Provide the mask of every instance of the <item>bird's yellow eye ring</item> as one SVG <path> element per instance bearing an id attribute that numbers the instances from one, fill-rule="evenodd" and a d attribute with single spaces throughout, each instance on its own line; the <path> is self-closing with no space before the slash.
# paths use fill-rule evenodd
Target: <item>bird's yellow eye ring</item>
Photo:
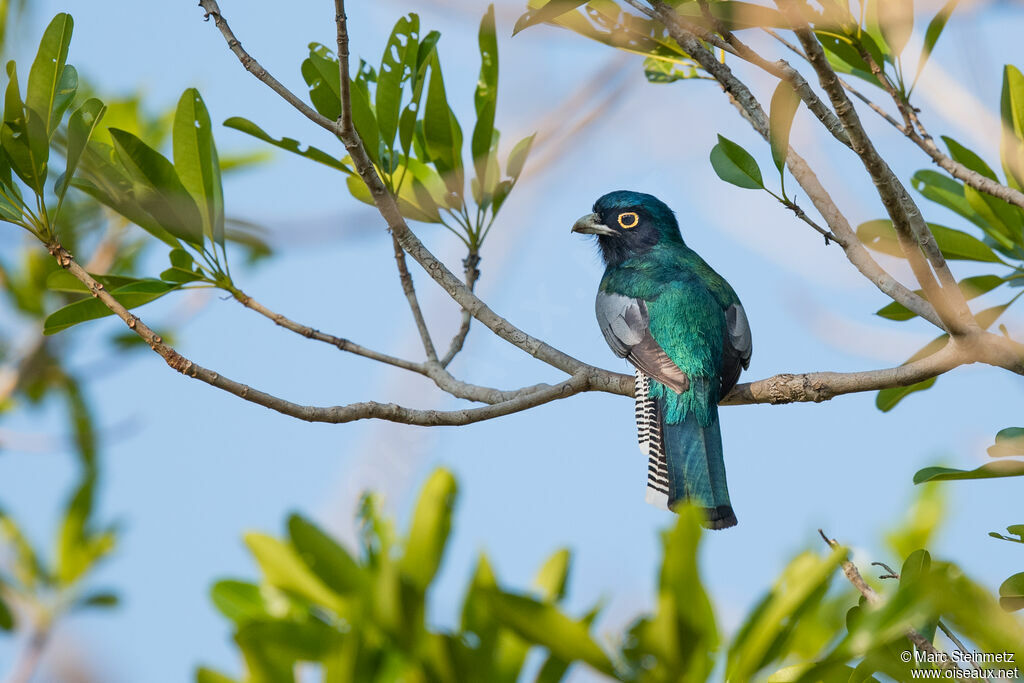
<path id="1" fill-rule="evenodd" d="M 636 227 L 639 221 L 638 213 L 632 212 L 625 212 L 619 214 L 617 219 L 620 226 L 624 229 L 630 229 Z"/>

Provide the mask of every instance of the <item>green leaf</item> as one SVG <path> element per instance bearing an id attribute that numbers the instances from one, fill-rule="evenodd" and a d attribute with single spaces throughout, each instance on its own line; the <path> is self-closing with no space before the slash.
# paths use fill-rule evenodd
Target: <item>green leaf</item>
<path id="1" fill-rule="evenodd" d="M 282 149 L 325 165 L 350 175 L 354 174 L 354 171 L 333 156 L 313 146 L 309 146 L 302 150 L 300 141 L 291 138 L 285 137 L 278 140 L 272 137 L 254 123 L 242 117 L 232 117 L 223 122 L 224 126 L 240 131 L 264 141 Z"/>
<path id="2" fill-rule="evenodd" d="M 380 153 L 381 141 L 380 133 L 377 121 L 371 105 L 369 91 L 365 82 L 352 81 L 350 91 L 350 99 L 353 125 L 356 129 L 370 159 L 379 166 L 382 162 Z"/>
<path id="3" fill-rule="evenodd" d="M 876 397 L 876 407 L 883 412 L 888 412 L 907 396 L 915 392 L 929 389 L 934 385 L 937 378 L 933 377 L 922 381 L 905 386 L 888 388 L 880 390 Z"/>
<path id="4" fill-rule="evenodd" d="M 18 580 L 27 588 L 33 588 L 46 579 L 47 574 L 36 553 L 16 522 L 0 507 L 0 539 L 5 540 L 12 551 L 13 558 L 13 571 Z"/>
<path id="5" fill-rule="evenodd" d="M 60 196 L 64 195 L 75 172 L 88 143 L 107 109 L 100 99 L 90 98 L 72 114 L 69 120 L 67 135 L 66 168 L 63 181 L 57 191 Z"/>
<path id="6" fill-rule="evenodd" d="M 309 57 L 301 64 L 301 74 L 309 87 L 311 101 L 319 113 L 332 120 L 337 120 L 341 115 L 340 98 L 340 74 L 338 60 L 326 47 L 318 43 L 309 43 Z"/>
<path id="7" fill-rule="evenodd" d="M 225 579 L 214 583 L 210 591 L 210 598 L 216 608 L 226 617 L 233 622 L 239 624 L 258 619 L 270 617 L 259 586 L 245 581 Z"/>
<path id="8" fill-rule="evenodd" d="M 994 275 L 981 275 L 965 278 L 959 282 L 959 286 L 966 300 L 971 300 L 996 288 L 1005 282 L 1004 278 Z M 911 319 L 917 315 L 898 302 L 893 302 L 875 312 L 876 315 L 890 320 L 903 321 Z M 923 295 L 923 290 L 914 290 L 919 295 Z"/>
<path id="9" fill-rule="evenodd" d="M 4 600 L 2 595 L 0 595 L 0 631 L 5 631 L 9 632 L 13 630 L 15 622 L 14 617 L 12 612 Z"/>
<path id="10" fill-rule="evenodd" d="M 1004 263 L 990 247 L 976 238 L 964 232 L 933 223 L 927 223 L 942 254 L 948 260 L 966 260 L 984 262 Z M 903 251 L 900 245 L 891 221 L 879 219 L 862 223 L 857 229 L 857 237 L 870 249 L 900 258 L 904 257 Z"/>
<path id="11" fill-rule="evenodd" d="M 935 466 L 922 469 L 915 474 L 913 480 L 915 484 L 919 484 L 930 481 L 981 479 L 1011 477 L 1024 475 L 1024 461 L 1012 460 L 996 460 L 973 470 L 964 470 Z"/>
<path id="12" fill-rule="evenodd" d="M 753 674 L 785 653 L 780 648 L 808 608 L 821 600 L 836 569 L 845 556 L 845 549 L 839 548 L 824 557 L 809 552 L 801 553 L 787 567 L 770 595 L 744 628 L 746 635 L 742 641 L 736 640 L 730 648 L 726 672 L 729 680 L 752 680 Z"/>
<path id="13" fill-rule="evenodd" d="M 47 317 L 44 323 L 44 334 L 49 335 L 56 333 L 80 323 L 105 317 L 113 314 L 100 300 L 91 297 L 74 302 L 59 309 Z M 155 300 L 175 289 L 176 285 L 169 284 L 158 280 L 142 280 L 110 291 L 111 295 L 126 308 L 130 310 Z"/>
<path id="14" fill-rule="evenodd" d="M 494 590 L 489 595 L 489 600 L 496 616 L 503 624 L 527 641 L 547 648 L 551 654 L 567 662 L 583 661 L 596 670 L 610 676 L 614 675 L 614 669 L 607 655 L 591 637 L 587 624 L 572 619 L 552 605 L 540 602 L 528 597 Z"/>
<path id="15" fill-rule="evenodd" d="M 931 557 L 929 551 L 922 549 L 918 549 L 913 552 L 907 557 L 902 566 L 900 573 L 899 585 L 902 588 L 922 579 L 929 572 L 931 565 Z"/>
<path id="16" fill-rule="evenodd" d="M 456 482 L 450 471 L 438 468 L 429 477 L 420 494 L 413 516 L 400 566 L 402 572 L 420 591 L 425 591 L 432 581 L 440 565 L 450 530 L 452 510 L 456 494 Z"/>
<path id="17" fill-rule="evenodd" d="M 21 99 L 14 60 L 7 63 L 8 84 L 5 94 L 4 121 L 0 134 L 0 142 L 13 170 L 37 195 L 42 195 L 46 176 L 49 142 L 44 130 L 45 124 L 38 114 L 33 111 L 27 111 Z"/>
<path id="18" fill-rule="evenodd" d="M 1020 455 L 1024 455 L 1024 428 L 1016 427 L 1011 427 L 1000 430 L 995 437 L 995 444 L 987 449 L 989 457 L 1003 457 Z"/>
<path id="19" fill-rule="evenodd" d="M 310 521 L 297 514 L 291 514 L 288 520 L 289 537 L 295 550 L 307 567 L 329 588 L 340 595 L 347 595 L 365 586 L 365 577 L 361 569 L 347 551 Z"/>
<path id="20" fill-rule="evenodd" d="M 742 188 L 751 189 L 765 189 L 761 173 L 756 161 L 743 147 L 718 134 L 718 142 L 711 151 L 710 158 L 711 163 L 716 173 L 722 180 Z"/>
<path id="21" fill-rule="evenodd" d="M 506 167 L 506 175 L 512 179 L 513 186 L 517 181 L 523 170 L 533 142 L 536 136 L 536 132 L 520 140 L 513 148 L 509 154 Z"/>
<path id="22" fill-rule="evenodd" d="M 77 87 L 77 75 L 72 67 L 65 78 L 65 66 L 73 28 L 73 19 L 69 14 L 59 13 L 51 21 L 44 33 L 30 71 L 26 93 L 25 105 L 30 112 L 35 112 L 43 123 L 43 130 L 47 143 L 50 136 L 60 123 L 61 117 L 73 98 Z"/>
<path id="23" fill-rule="evenodd" d="M 197 89 L 190 88 L 185 90 L 179 100 L 174 118 L 173 139 L 174 168 L 183 185 L 197 206 L 201 217 L 203 234 L 223 248 L 225 235 L 224 201 L 220 167 L 209 114 Z"/>
<path id="24" fill-rule="evenodd" d="M 665 84 L 683 80 L 707 78 L 701 74 L 701 67 L 695 61 L 683 60 L 679 61 L 650 57 L 646 57 L 643 63 L 644 75 L 648 82 L 659 84 Z"/>
<path id="25" fill-rule="evenodd" d="M 582 5 L 586 4 L 587 0 L 550 0 L 544 4 L 534 9 L 529 10 L 518 19 L 513 30 L 513 36 L 525 29 L 536 24 L 552 21 L 561 15 L 576 9 Z"/>
<path id="26" fill-rule="evenodd" d="M 913 176 L 911 180 L 913 186 L 924 197 L 949 209 L 984 229 L 989 227 L 985 220 L 979 216 L 965 196 L 963 184 L 942 173 L 930 170 L 919 170 Z"/>
<path id="27" fill-rule="evenodd" d="M 449 191 L 461 197 L 464 186 L 462 171 L 462 134 L 457 120 L 448 103 L 444 82 L 439 59 L 435 51 L 431 58 L 431 69 L 423 121 L 423 129 L 427 151 L 448 187 Z"/>
<path id="28" fill-rule="evenodd" d="M 212 669 L 205 667 L 200 667 L 196 670 L 195 683 L 238 683 L 237 680 Z"/>
<path id="29" fill-rule="evenodd" d="M 911 91 L 919 78 L 945 26 L 960 0 L 948 0 L 945 4 L 929 23 L 925 35 L 924 43 L 918 63 L 917 71 L 914 78 Z"/>
<path id="30" fill-rule="evenodd" d="M 478 33 L 478 41 L 481 63 L 477 86 L 474 95 L 474 105 L 477 118 L 471 140 L 471 151 L 476 168 L 476 176 L 482 183 L 487 175 L 487 160 L 491 151 L 494 134 L 494 122 L 497 96 L 499 67 L 494 10 L 492 3 L 481 20 Z"/>
<path id="31" fill-rule="evenodd" d="M 1000 107 L 1002 127 L 1001 148 L 1000 147 L 1002 164 L 1009 183 L 1019 190 L 1024 188 L 1024 75 L 1012 64 L 1004 67 Z"/>
<path id="32" fill-rule="evenodd" d="M 110 131 L 119 160 L 135 183 L 135 193 L 140 206 L 148 213 L 171 235 L 201 248 L 203 243 L 203 223 L 198 207 L 178 176 L 172 163 L 136 136 L 125 131 L 111 128 Z"/>
<path id="33" fill-rule="evenodd" d="M 51 272 L 46 279 L 46 288 L 52 291 L 85 294 L 89 294 L 88 288 L 80 281 L 66 270 L 60 269 Z M 144 281 L 136 278 L 96 274 L 89 274 L 95 279 L 102 284 L 106 289 L 111 290 L 130 284 Z"/>
<path id="34" fill-rule="evenodd" d="M 546 560 L 535 578 L 534 583 L 539 590 L 543 600 L 547 602 L 556 602 L 562 599 L 566 593 L 568 577 L 571 563 L 571 552 L 564 548 L 556 552 Z"/>
<path id="35" fill-rule="evenodd" d="M 781 174 L 783 170 L 789 147 L 790 134 L 793 121 L 801 100 L 795 90 L 785 81 L 780 81 L 772 96 L 770 108 L 769 123 L 769 137 L 773 161 Z"/>
<path id="36" fill-rule="evenodd" d="M 999 587 L 999 603 L 1002 608 L 1008 611 L 1016 611 L 1024 608 L 1024 573 L 1017 573 L 1006 579 Z"/>
<path id="37" fill-rule="evenodd" d="M 386 46 L 380 67 L 375 96 L 376 114 L 381 140 L 388 149 L 393 151 L 395 137 L 398 127 L 404 82 L 414 77 L 415 61 L 418 51 L 419 17 L 415 14 L 410 14 L 396 22 Z"/>
<path id="38" fill-rule="evenodd" d="M 853 75 L 874 85 L 880 86 L 879 82 L 872 72 L 869 64 L 862 58 L 851 37 L 825 31 L 815 31 L 816 36 L 825 50 L 828 61 L 836 71 Z M 867 33 L 862 33 L 862 37 L 866 37 Z M 877 44 L 874 48 L 877 52 Z M 882 65 L 881 60 L 878 65 Z"/>
<path id="39" fill-rule="evenodd" d="M 99 591 L 86 594 L 75 600 L 71 609 L 78 610 L 97 608 L 103 608 L 103 609 L 115 607 L 120 604 L 120 598 L 116 593 L 109 591 Z"/>
<path id="40" fill-rule="evenodd" d="M 338 611 L 344 607 L 342 602 L 305 564 L 292 547 L 268 535 L 251 532 L 244 535 L 245 542 L 255 558 L 269 583 L 284 591 L 300 596 L 314 604 Z"/>

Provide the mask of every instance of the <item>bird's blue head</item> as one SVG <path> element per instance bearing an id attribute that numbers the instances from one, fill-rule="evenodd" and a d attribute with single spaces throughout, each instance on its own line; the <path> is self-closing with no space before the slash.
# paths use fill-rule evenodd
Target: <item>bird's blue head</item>
<path id="1" fill-rule="evenodd" d="M 582 217 L 572 226 L 572 232 L 597 235 L 603 259 L 606 265 L 615 265 L 632 257 L 643 254 L 659 243 L 683 243 L 676 218 L 667 205 L 652 195 L 632 191 L 620 190 L 603 195 L 594 203 L 593 212 Z"/>

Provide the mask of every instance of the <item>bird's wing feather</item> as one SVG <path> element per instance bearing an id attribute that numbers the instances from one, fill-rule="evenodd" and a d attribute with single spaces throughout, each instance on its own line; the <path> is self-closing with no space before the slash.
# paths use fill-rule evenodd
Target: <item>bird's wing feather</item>
<path id="1" fill-rule="evenodd" d="M 727 338 L 723 349 L 721 383 L 720 396 L 724 396 L 736 384 L 742 370 L 748 368 L 752 352 L 752 339 L 749 324 L 742 305 L 737 302 L 730 305 L 726 310 Z"/>
<path id="2" fill-rule="evenodd" d="M 608 344 L 616 355 L 624 357 L 639 370 L 678 393 L 686 392 L 689 387 L 689 378 L 665 352 L 652 335 L 649 326 L 650 321 L 646 305 L 643 300 L 613 293 L 599 292 L 596 303 L 596 313 L 600 328 Z"/>

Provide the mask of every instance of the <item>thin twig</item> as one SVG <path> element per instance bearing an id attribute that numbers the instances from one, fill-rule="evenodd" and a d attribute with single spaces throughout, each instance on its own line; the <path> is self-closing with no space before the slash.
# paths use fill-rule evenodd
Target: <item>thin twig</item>
<path id="1" fill-rule="evenodd" d="M 403 249 L 397 239 L 393 237 L 394 254 L 402 288 L 407 300 L 417 328 L 428 361 L 437 361 L 437 354 L 418 300 L 411 274 L 408 269 Z"/>
<path id="2" fill-rule="evenodd" d="M 462 349 L 471 327 L 473 317 L 468 310 L 462 308 L 460 326 L 450 342 L 448 350 L 440 363 L 445 369 Z M 480 258 L 475 252 L 471 251 L 463 261 L 465 281 L 466 286 L 470 291 L 474 291 L 475 284 L 480 275 L 479 267 Z"/>
<path id="3" fill-rule="evenodd" d="M 873 608 L 882 605 L 882 598 L 865 581 L 856 566 L 848 559 L 844 558 L 841 564 L 844 573 L 850 582 Z M 934 644 L 914 629 L 907 629 L 906 634 L 907 638 L 919 649 L 935 656 L 938 661 L 942 662 L 942 668 L 960 668 L 956 662 L 950 659 L 948 655 L 935 647 Z M 828 537 L 820 528 L 819 534 L 829 547 L 834 550 L 840 547 L 837 541 Z"/>
<path id="4" fill-rule="evenodd" d="M 7 683 L 29 683 L 37 670 L 50 636 L 50 626 L 42 626 L 32 628 L 18 661 L 7 679 Z"/>

